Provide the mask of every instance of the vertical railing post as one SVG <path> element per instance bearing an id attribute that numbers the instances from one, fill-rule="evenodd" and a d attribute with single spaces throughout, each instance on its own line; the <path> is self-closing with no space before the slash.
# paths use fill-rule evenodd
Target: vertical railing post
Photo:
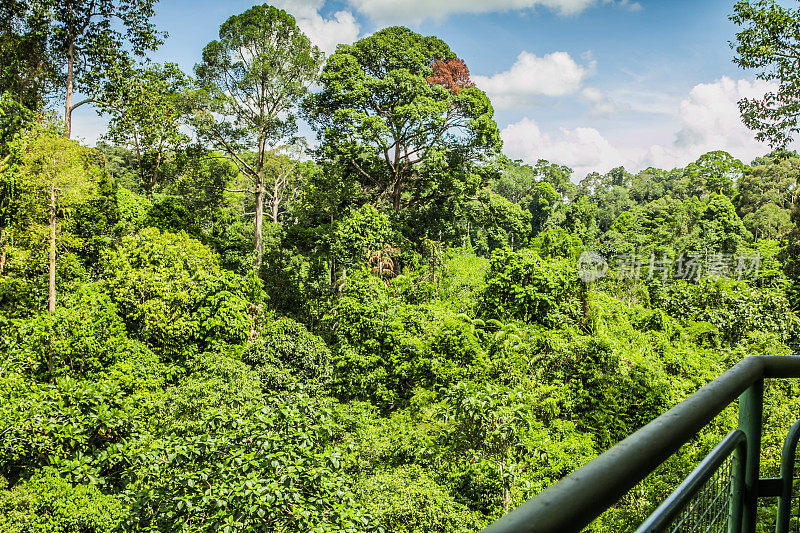
<path id="1" fill-rule="evenodd" d="M 796 457 L 798 440 L 800 440 L 800 420 L 797 420 L 790 429 L 784 443 L 781 456 L 781 467 L 780 472 L 781 486 L 781 495 L 779 499 L 775 533 L 788 533 L 790 530 L 792 491 L 794 479 Z"/>
<path id="2" fill-rule="evenodd" d="M 731 471 L 731 482 L 729 498 L 728 515 L 728 524 L 727 533 L 741 533 L 742 529 L 742 520 L 745 485 L 747 446 L 746 439 L 738 444 L 732 456 Z"/>
<path id="3" fill-rule="evenodd" d="M 758 495 L 758 483 L 760 471 L 761 438 L 764 379 L 758 379 L 739 397 L 739 427 L 746 435 L 746 447 L 744 471 L 744 479 L 741 529 L 741 533 L 754 533 L 756 528 Z"/>

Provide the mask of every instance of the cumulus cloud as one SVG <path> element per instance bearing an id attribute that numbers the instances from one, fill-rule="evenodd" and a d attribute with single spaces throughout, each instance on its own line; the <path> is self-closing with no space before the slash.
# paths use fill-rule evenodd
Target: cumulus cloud
<path id="1" fill-rule="evenodd" d="M 325 0 L 277 0 L 272 4 L 286 11 L 294 16 L 300 29 L 309 37 L 312 42 L 318 46 L 328 55 L 332 53 L 340 43 L 349 44 L 355 41 L 358 37 L 360 29 L 356 20 L 351 12 L 343 10 L 335 12 L 328 18 L 324 18 L 319 11 L 325 4 Z"/>
<path id="2" fill-rule="evenodd" d="M 626 0 L 463 0 L 456 1 L 451 0 L 348 0 L 349 5 L 379 23 L 384 22 L 410 21 L 417 22 L 429 18 L 441 20 L 452 14 L 495 12 L 539 8 L 546 8 L 565 16 L 577 14 L 594 5 L 603 4 L 614 4 L 630 10 L 641 10 L 642 6 L 637 2 Z"/>
<path id="3" fill-rule="evenodd" d="M 712 83 L 698 84 L 692 89 L 687 97 L 681 101 L 678 112 L 679 126 L 671 146 L 652 146 L 642 160 L 643 164 L 668 167 L 673 166 L 684 166 L 701 155 L 713 150 L 725 150 L 746 163 L 770 150 L 767 144 L 756 141 L 753 132 L 744 126 L 741 120 L 737 103 L 742 98 L 762 97 L 765 92 L 776 89 L 774 84 L 761 80 L 734 80 L 728 77 L 723 77 Z"/>
<path id="4" fill-rule="evenodd" d="M 626 104 L 620 104 L 600 89 L 593 87 L 585 87 L 580 94 L 581 99 L 590 105 L 590 115 L 597 117 L 605 117 L 630 110 L 630 106 Z"/>
<path id="5" fill-rule="evenodd" d="M 646 150 L 611 142 L 595 128 L 581 127 L 570 129 L 561 128 L 555 133 L 543 132 L 536 122 L 527 118 L 506 127 L 501 132 L 506 152 L 511 156 L 533 162 L 541 158 L 570 166 L 575 170 L 575 178 L 580 179 L 591 171 L 605 172 L 621 164 L 633 172 L 651 166 L 666 168 L 683 167 L 708 151 L 725 150 L 746 163 L 770 150 L 768 146 L 755 140 L 753 132 L 747 129 L 741 121 L 737 103 L 743 97 L 759 97 L 775 87 L 764 81 L 735 80 L 724 77 L 714 82 L 696 85 L 674 110 L 676 121 L 673 142 L 665 144 L 653 144 Z M 602 94 L 584 90 L 582 97 L 603 102 Z"/>
<path id="6" fill-rule="evenodd" d="M 299 19 L 298 22 L 299 27 L 308 35 L 310 39 L 328 55 L 335 51 L 337 44 L 351 44 L 358 38 L 359 32 L 359 26 L 351 12 L 343 11 L 339 11 L 331 15 L 332 19 L 324 19 L 318 13 L 314 17 Z"/>
<path id="7" fill-rule="evenodd" d="M 539 57 L 532 53 L 523 50 L 509 70 L 488 77 L 479 75 L 471 76 L 476 85 L 487 93 L 495 107 L 499 109 L 510 109 L 530 106 L 538 96 L 561 96 L 577 92 L 585 78 L 595 71 L 595 61 L 589 60 L 588 65 L 579 65 L 567 52 L 555 52 Z"/>
<path id="8" fill-rule="evenodd" d="M 532 163 L 541 159 L 570 166 L 575 172 L 573 177 L 580 179 L 591 171 L 605 172 L 626 162 L 624 155 L 594 128 L 580 127 L 573 129 L 560 128 L 554 135 L 542 132 L 537 123 L 529 118 L 525 118 L 504 128 L 501 133 L 504 143 L 504 151 L 513 158 L 519 158 Z"/>
<path id="9" fill-rule="evenodd" d="M 711 146 L 723 144 L 737 148 L 751 149 L 761 145 L 754 141 L 752 132 L 744 126 L 741 120 L 737 102 L 743 98 L 760 98 L 768 91 L 777 90 L 776 84 L 760 80 L 751 81 L 745 80 L 734 80 L 726 76 L 713 83 L 696 85 L 691 91 L 688 98 L 681 102 L 680 115 L 682 126 L 677 135 L 676 142 L 677 147 L 702 146 Z"/>

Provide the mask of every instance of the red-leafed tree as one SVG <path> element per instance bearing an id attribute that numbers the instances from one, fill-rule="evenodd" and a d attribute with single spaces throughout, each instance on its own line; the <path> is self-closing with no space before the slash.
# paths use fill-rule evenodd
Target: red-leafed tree
<path id="1" fill-rule="evenodd" d="M 441 85 L 449 89 L 452 94 L 458 94 L 462 89 L 472 87 L 475 85 L 470 79 L 469 69 L 463 59 L 457 58 L 435 61 L 432 66 L 432 76 L 426 78 L 427 82 L 432 85 Z"/>
<path id="2" fill-rule="evenodd" d="M 425 37 L 403 27 L 391 27 L 380 31 L 353 44 L 340 46 L 328 60 L 318 81 L 323 90 L 306 99 L 304 106 L 306 115 L 319 135 L 324 156 L 360 183 L 364 192 L 378 203 L 386 201 L 397 212 L 407 209 L 439 209 L 451 199 L 474 195 L 484 179 L 494 172 L 495 159 L 502 145 L 490 102 L 485 93 L 470 83 L 466 67 L 442 40 L 432 36 Z"/>

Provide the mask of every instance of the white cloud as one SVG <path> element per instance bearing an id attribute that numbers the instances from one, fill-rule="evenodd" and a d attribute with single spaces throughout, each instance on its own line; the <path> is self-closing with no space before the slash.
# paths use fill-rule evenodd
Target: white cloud
<path id="1" fill-rule="evenodd" d="M 278 8 L 286 11 L 291 14 L 296 18 L 307 18 L 317 14 L 324 5 L 326 0 L 276 0 L 270 3 Z"/>
<path id="2" fill-rule="evenodd" d="M 600 89 L 593 87 L 585 87 L 580 94 L 581 99 L 590 104 L 590 115 L 597 117 L 605 117 L 630 110 L 630 106 L 626 104 L 620 104 Z"/>
<path id="3" fill-rule="evenodd" d="M 687 97 L 681 101 L 678 112 L 679 126 L 671 146 L 652 146 L 642 160 L 643 164 L 650 164 L 665 167 L 683 166 L 712 150 L 725 150 L 746 163 L 770 150 L 767 144 L 756 141 L 753 132 L 742 123 L 737 103 L 741 99 L 747 97 L 761 97 L 765 92 L 776 89 L 773 84 L 760 80 L 751 81 L 742 79 L 734 80 L 728 77 L 723 77 L 712 83 L 698 84 L 692 89 Z"/>
<path id="4" fill-rule="evenodd" d="M 643 6 L 639 2 L 635 1 L 625 0 L 621 0 L 618 6 L 626 8 L 631 11 L 636 12 L 643 10 Z"/>
<path id="5" fill-rule="evenodd" d="M 590 59 L 588 65 L 579 65 L 567 52 L 554 52 L 540 57 L 523 50 L 509 70 L 494 75 L 490 77 L 477 75 L 471 77 L 476 85 L 487 93 L 495 107 L 499 109 L 512 109 L 531 105 L 537 96 L 561 96 L 577 92 L 585 78 L 595 71 L 596 62 Z"/>
<path id="6" fill-rule="evenodd" d="M 651 91 L 645 91 L 626 89 L 616 89 L 610 92 L 610 97 L 616 102 L 623 102 L 621 105 L 626 109 L 636 113 L 649 114 L 674 115 L 676 109 L 679 105 L 683 95 Z"/>
<path id="7" fill-rule="evenodd" d="M 309 38 L 327 54 L 331 54 L 336 48 L 337 44 L 350 44 L 358 38 L 359 32 L 359 27 L 354 17 L 350 12 L 344 11 L 338 11 L 332 15 L 333 19 L 324 19 L 318 14 L 314 17 L 298 19 L 298 25 L 309 37 Z"/>
<path id="8" fill-rule="evenodd" d="M 758 97 L 775 88 L 763 81 L 735 80 L 725 77 L 714 82 L 696 85 L 673 111 L 676 119 L 673 142 L 665 144 L 654 144 L 644 149 L 610 142 L 598 129 L 583 127 L 571 129 L 561 128 L 555 133 L 542 132 L 536 121 L 526 118 L 504 128 L 501 132 L 506 152 L 511 156 L 533 162 L 540 158 L 569 166 L 575 170 L 574 178 L 578 180 L 591 171 L 605 172 L 622 164 L 629 170 L 637 171 L 650 166 L 667 169 L 684 166 L 711 150 L 724 150 L 746 163 L 770 150 L 766 144 L 755 141 L 753 132 L 743 126 L 736 103 L 743 97 Z M 603 94 L 587 88 L 582 93 L 582 97 L 603 102 Z"/>
<path id="9" fill-rule="evenodd" d="M 519 158 L 532 163 L 540 159 L 545 159 L 551 162 L 569 165 L 575 172 L 573 178 L 580 179 L 593 170 L 605 172 L 626 162 L 624 155 L 599 133 L 595 128 L 581 127 L 570 130 L 561 127 L 557 134 L 553 135 L 542 132 L 536 122 L 528 118 L 524 119 L 505 128 L 500 132 L 504 142 L 504 151 L 513 158 Z"/>
<path id="10" fill-rule="evenodd" d="M 349 44 L 355 41 L 358 37 L 360 28 L 352 13 L 344 10 L 333 13 L 330 18 L 323 18 L 319 12 L 326 0 L 275 0 L 274 5 L 286 11 L 294 16 L 300 29 L 318 46 L 328 55 L 332 53 L 340 43 Z"/>
<path id="11" fill-rule="evenodd" d="M 743 98 L 760 98 L 768 91 L 778 89 L 774 84 L 761 80 L 750 81 L 746 80 L 733 80 L 726 76 L 713 83 L 696 85 L 691 91 L 688 98 L 681 102 L 680 113 L 682 128 L 677 134 L 676 145 L 681 147 L 696 146 L 712 146 L 722 144 L 738 148 L 754 148 L 758 145 L 753 139 L 753 134 L 741 121 L 737 102 Z"/>
<path id="12" fill-rule="evenodd" d="M 378 22 L 391 22 L 406 21 L 419 22 L 428 18 L 442 20 L 450 15 L 465 13 L 482 13 L 541 8 L 546 8 L 564 16 L 575 15 L 594 5 L 601 4 L 614 4 L 633 11 L 641 10 L 642 6 L 637 2 L 626 0 L 615 1 L 611 0 L 457 0 L 348 0 L 349 5 Z"/>

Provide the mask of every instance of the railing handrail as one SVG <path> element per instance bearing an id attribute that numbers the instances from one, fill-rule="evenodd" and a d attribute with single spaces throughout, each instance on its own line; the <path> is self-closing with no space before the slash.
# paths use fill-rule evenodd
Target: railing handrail
<path id="1" fill-rule="evenodd" d="M 484 529 L 482 533 L 555 533 L 578 532 L 615 503 L 631 489 L 693 437 L 718 414 L 758 380 L 764 378 L 800 378 L 800 356 L 755 356 L 746 358 L 684 400 L 593 460 L 526 502 L 499 520 Z"/>

